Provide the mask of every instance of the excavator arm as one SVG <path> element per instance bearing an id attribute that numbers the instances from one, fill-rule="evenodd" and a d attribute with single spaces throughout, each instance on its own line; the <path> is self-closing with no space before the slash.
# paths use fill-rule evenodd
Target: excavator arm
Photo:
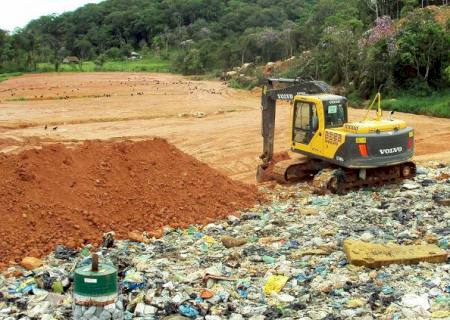
<path id="1" fill-rule="evenodd" d="M 277 100 L 281 100 L 292 101 L 296 95 L 314 94 L 323 93 L 331 93 L 331 87 L 324 82 L 311 80 L 278 78 L 269 78 L 266 85 L 263 87 L 261 104 L 262 106 L 262 128 L 261 133 L 263 137 L 263 152 L 260 158 L 262 161 L 262 169 L 265 169 L 269 164 L 273 158 L 274 146 L 275 120 L 276 112 L 276 104 Z"/>

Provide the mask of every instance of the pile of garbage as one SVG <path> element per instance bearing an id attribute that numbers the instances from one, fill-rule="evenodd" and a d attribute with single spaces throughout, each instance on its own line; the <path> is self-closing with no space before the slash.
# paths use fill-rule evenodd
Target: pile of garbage
<path id="1" fill-rule="evenodd" d="M 260 204 L 235 216 L 201 226 L 192 225 L 185 229 L 165 227 L 163 238 L 151 240 L 147 243 L 115 240 L 114 233 L 105 234 L 99 253 L 104 261 L 114 264 L 119 269 L 119 287 L 123 299 L 124 319 L 253 319 L 409 319 L 432 318 L 448 319 L 450 315 L 450 261 L 410 264 L 399 262 L 372 268 L 350 264 L 342 244 L 350 239 L 376 244 L 394 243 L 400 246 L 429 244 L 448 252 L 450 237 L 450 166 L 436 165 L 427 168 L 419 167 L 417 177 L 400 184 L 356 191 L 343 196 L 333 195 L 315 195 L 309 191 L 306 183 L 289 186 L 267 185 L 261 188 L 271 199 L 270 203 Z M 41 262 L 12 266 L 0 275 L 0 319 L 67 319 L 71 317 L 73 273 L 76 267 L 90 263 L 93 247 L 87 245 L 81 252 L 59 245 L 53 254 Z M 89 319 L 106 319 L 93 314 Z"/>

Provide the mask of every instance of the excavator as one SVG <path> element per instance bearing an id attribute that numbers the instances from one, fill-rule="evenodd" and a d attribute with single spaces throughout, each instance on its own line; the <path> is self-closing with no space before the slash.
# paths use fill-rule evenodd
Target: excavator
<path id="1" fill-rule="evenodd" d="M 260 157 L 261 162 L 258 166 L 256 177 L 258 182 L 273 180 L 283 183 L 311 179 L 315 191 L 322 194 L 328 192 L 342 194 L 355 189 L 386 184 L 414 177 L 416 172 L 416 167 L 412 160 L 414 153 L 414 130 L 401 120 L 393 119 L 393 111 L 388 118 L 383 118 L 381 104 L 381 94 L 378 93 L 368 109 L 364 119 L 357 122 L 348 122 L 348 102 L 346 98 L 332 93 L 332 88 L 324 82 L 315 80 L 276 78 L 269 78 L 262 91 L 262 119 L 263 153 Z M 275 119 L 278 100 L 290 101 L 291 110 L 290 123 L 291 131 L 290 150 L 300 156 L 281 160 L 274 157 Z M 369 117 L 376 101 L 377 103 L 376 118 Z"/>

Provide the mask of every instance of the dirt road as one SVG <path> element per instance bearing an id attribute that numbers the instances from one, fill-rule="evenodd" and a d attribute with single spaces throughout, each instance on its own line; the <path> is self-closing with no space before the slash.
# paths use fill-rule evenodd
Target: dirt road
<path id="1" fill-rule="evenodd" d="M 179 148 L 233 178 L 248 182 L 254 182 L 255 169 L 261 149 L 259 92 L 250 92 L 231 89 L 220 81 L 193 81 L 177 75 L 140 73 L 65 73 L 28 75 L 16 78 L 0 83 L 0 152 L 14 152 L 43 143 L 56 141 L 73 142 L 89 139 L 102 139 L 145 138 L 151 136 L 165 137 Z M 450 160 L 450 119 L 444 119 L 398 113 L 396 117 L 405 120 L 416 129 L 417 160 L 424 161 L 429 159 Z M 283 104 L 277 111 L 276 152 L 287 149 L 289 139 L 288 106 Z M 350 114 L 352 119 L 362 119 L 364 110 L 351 109 Z"/>

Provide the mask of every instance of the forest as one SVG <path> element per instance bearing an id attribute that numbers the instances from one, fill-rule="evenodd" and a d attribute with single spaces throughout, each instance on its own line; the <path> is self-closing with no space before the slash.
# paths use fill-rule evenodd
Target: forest
<path id="1" fill-rule="evenodd" d="M 450 10 L 446 0 L 433 1 L 403 0 L 221 0 L 106 0 L 98 4 L 88 4 L 74 11 L 58 15 L 44 16 L 32 21 L 26 27 L 9 32 L 0 29 L 0 73 L 17 72 L 36 72 L 38 64 L 44 62 L 51 64 L 55 72 L 59 70 L 65 56 L 76 56 L 83 61 L 90 61 L 101 67 L 106 61 L 122 61 L 134 50 L 145 56 L 157 56 L 170 62 L 171 71 L 186 74 L 220 73 L 249 62 L 262 65 L 268 62 L 297 57 L 295 64 L 283 75 L 318 78 L 344 88 L 347 93 L 356 97 L 367 98 L 382 85 L 387 92 L 405 91 L 424 97 L 449 88 L 450 80 Z"/>

